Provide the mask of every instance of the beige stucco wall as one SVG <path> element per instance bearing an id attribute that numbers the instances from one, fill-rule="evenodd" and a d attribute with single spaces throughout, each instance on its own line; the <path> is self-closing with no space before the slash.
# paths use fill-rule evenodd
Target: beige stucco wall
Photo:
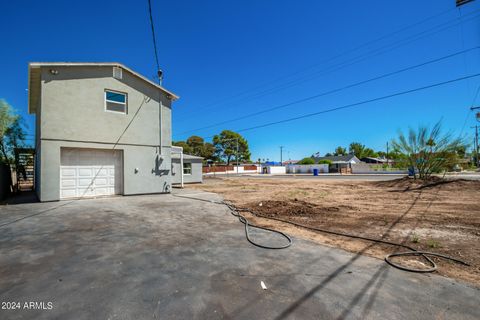
<path id="1" fill-rule="evenodd" d="M 170 149 L 171 143 L 171 101 L 159 89 L 132 75 L 124 70 L 122 81 L 112 78 L 112 67 L 54 67 L 58 71 L 58 75 L 52 75 L 47 68 L 42 69 L 42 82 L 40 112 L 37 116 L 39 127 L 37 132 L 40 172 L 38 193 L 41 201 L 59 200 L 60 147 L 67 147 L 113 149 L 123 150 L 124 160 L 124 194 L 134 194 L 164 192 L 170 191 L 171 179 L 170 173 L 171 165 Z M 128 93 L 128 114 L 106 112 L 104 104 L 104 89 L 108 89 Z M 133 172 L 138 168 L 138 173 Z"/>

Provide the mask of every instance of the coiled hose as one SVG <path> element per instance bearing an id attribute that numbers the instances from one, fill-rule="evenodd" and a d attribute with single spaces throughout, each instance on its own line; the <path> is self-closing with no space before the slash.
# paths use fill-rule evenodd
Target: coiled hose
<path id="1" fill-rule="evenodd" d="M 273 217 L 266 217 L 255 213 L 248 209 L 235 207 L 234 205 L 225 201 L 220 201 L 207 200 L 193 197 L 189 197 L 174 195 L 174 196 L 213 203 L 227 206 L 230 210 L 231 214 L 236 217 L 244 224 L 246 237 L 249 242 L 255 246 L 267 249 L 282 249 L 290 247 L 292 243 L 291 238 L 285 233 L 272 229 L 250 224 L 246 218 L 240 214 L 240 211 L 248 212 L 253 215 L 259 217 L 278 221 L 309 230 L 350 238 L 385 244 L 404 248 L 411 251 L 405 252 L 395 253 L 387 255 L 384 259 L 388 264 L 398 269 L 410 272 L 423 273 L 430 273 L 437 270 L 437 264 L 428 256 L 433 256 L 452 261 L 465 266 L 470 266 L 470 264 L 458 259 L 445 255 L 437 253 L 425 251 L 419 251 L 407 245 L 399 243 L 356 235 L 308 226 L 279 218 Z M 289 241 L 285 246 L 273 247 L 267 246 L 256 243 L 249 237 L 248 227 L 251 227 L 264 230 L 282 235 L 284 237 Z M 392 261 L 392 257 L 398 257 L 401 256 L 420 256 L 426 260 L 431 267 L 424 269 L 420 269 L 403 266 Z"/>
<path id="2" fill-rule="evenodd" d="M 252 224 L 242 215 L 239 212 L 233 205 L 228 203 L 224 201 L 220 202 L 211 200 L 207 200 L 199 198 L 182 196 L 171 194 L 176 197 L 184 198 L 201 201 L 227 206 L 229 208 L 230 212 L 234 217 L 238 218 L 239 221 L 244 224 L 245 235 L 248 242 L 255 246 L 266 249 L 284 249 L 290 247 L 292 244 L 292 239 L 286 234 L 280 231 Z M 261 244 L 254 241 L 250 236 L 249 231 L 249 227 L 267 231 L 278 234 L 285 238 L 288 242 L 284 245 L 278 246 L 270 246 Z"/>

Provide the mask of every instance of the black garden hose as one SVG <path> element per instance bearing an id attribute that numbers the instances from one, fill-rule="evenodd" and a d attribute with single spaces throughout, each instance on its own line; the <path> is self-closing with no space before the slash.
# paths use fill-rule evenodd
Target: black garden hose
<path id="1" fill-rule="evenodd" d="M 249 223 L 248 219 L 239 213 L 239 211 L 232 205 L 224 201 L 220 202 L 211 200 L 207 200 L 199 198 L 184 196 L 177 195 L 173 194 L 173 196 L 195 200 L 208 202 L 211 203 L 223 205 L 227 206 L 229 209 L 231 214 L 237 218 L 240 222 L 244 224 L 245 230 L 246 239 L 253 245 L 261 248 L 268 249 L 284 249 L 290 247 L 292 244 L 292 239 L 286 234 L 280 231 L 256 225 Z M 251 239 L 249 232 L 249 227 L 267 231 L 278 234 L 282 236 L 287 239 L 287 243 L 284 245 L 273 247 L 275 246 L 269 246 L 258 243 Z"/>
<path id="2" fill-rule="evenodd" d="M 458 259 L 445 255 L 437 253 L 424 251 L 419 251 L 407 245 L 379 239 L 372 238 L 346 233 L 317 228 L 274 217 L 267 217 L 257 214 L 246 208 L 238 208 L 231 204 L 224 201 L 215 201 L 202 199 L 193 197 L 189 197 L 174 195 L 174 196 L 213 203 L 227 206 L 232 214 L 240 220 L 245 226 L 245 232 L 247 240 L 254 245 L 266 249 L 282 249 L 290 247 L 292 243 L 291 238 L 286 234 L 282 232 L 268 228 L 250 224 L 246 218 L 240 214 L 240 211 L 248 212 L 257 217 L 274 220 L 292 225 L 298 227 L 319 232 L 340 236 L 356 239 L 385 244 L 398 247 L 402 247 L 412 251 L 389 254 L 385 258 L 386 263 L 398 269 L 411 272 L 422 273 L 430 273 L 437 270 L 437 264 L 428 256 L 433 256 L 453 261 L 466 266 L 470 266 L 470 264 Z M 261 229 L 279 234 L 283 236 L 288 240 L 288 244 L 280 247 L 271 247 L 259 244 L 250 239 L 248 229 L 249 226 L 255 228 Z M 419 269 L 403 266 L 393 262 L 390 258 L 401 256 L 413 256 L 420 256 L 426 260 L 431 267 L 426 269 Z"/>
<path id="3" fill-rule="evenodd" d="M 318 228 L 312 227 L 275 217 L 266 217 L 258 215 L 247 209 L 240 209 L 240 211 L 246 211 L 258 217 L 275 220 L 281 222 L 290 224 L 302 228 L 324 233 L 367 241 L 401 247 L 411 250 L 411 252 L 405 252 L 389 254 L 385 257 L 385 261 L 390 265 L 401 270 L 412 272 L 425 273 L 433 272 L 437 270 L 437 264 L 428 256 L 434 256 L 453 261 L 466 266 L 470 266 L 469 264 L 461 260 L 448 256 L 432 252 L 422 251 L 418 251 L 412 247 L 399 243 L 378 239 L 361 236 Z M 418 269 L 407 267 L 395 263 L 390 259 L 397 256 L 409 256 L 411 255 L 423 257 L 431 266 L 429 269 Z"/>

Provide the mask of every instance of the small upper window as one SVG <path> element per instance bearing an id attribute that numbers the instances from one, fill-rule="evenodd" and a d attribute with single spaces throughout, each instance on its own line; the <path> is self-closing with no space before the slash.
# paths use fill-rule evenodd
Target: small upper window
<path id="1" fill-rule="evenodd" d="M 184 175 L 191 175 L 192 173 L 192 164 L 190 163 L 184 163 L 183 166 Z"/>
<path id="2" fill-rule="evenodd" d="M 109 111 L 123 113 L 127 113 L 127 94 L 108 90 L 105 90 L 105 107 L 106 111 Z"/>

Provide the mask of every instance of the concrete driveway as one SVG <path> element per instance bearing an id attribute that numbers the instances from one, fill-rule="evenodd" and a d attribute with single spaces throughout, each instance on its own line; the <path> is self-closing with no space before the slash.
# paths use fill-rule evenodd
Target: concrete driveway
<path id="1" fill-rule="evenodd" d="M 292 247 L 284 250 L 265 250 L 252 246 L 245 240 L 243 226 L 220 205 L 166 195 L 151 195 L 65 202 L 20 204 L 0 207 L 0 319 L 288 319 L 480 319 L 480 289 L 438 276 L 407 273 L 389 267 L 383 261 L 326 247 L 296 238 Z M 194 197 L 217 198 L 213 195 L 190 190 L 180 192 Z M 6 302 L 20 302 L 20 309 L 5 311 Z M 282 240 L 256 233 L 257 239 L 269 242 Z M 36 302 L 32 308 L 25 308 L 25 302 Z M 261 289 L 260 281 L 264 281 L 268 289 Z"/>

